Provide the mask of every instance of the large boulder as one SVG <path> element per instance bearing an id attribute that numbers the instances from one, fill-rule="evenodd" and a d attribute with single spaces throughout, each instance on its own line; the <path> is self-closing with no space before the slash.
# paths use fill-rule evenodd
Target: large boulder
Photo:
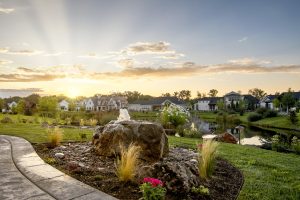
<path id="1" fill-rule="evenodd" d="M 163 157 L 167 155 L 169 151 L 168 143 L 168 139 L 164 131 L 163 127 L 159 124 L 151 122 L 145 121 L 138 121 L 131 120 L 127 121 L 113 121 L 106 125 L 97 128 L 93 137 L 93 142 L 95 150 L 98 154 L 104 156 L 114 156 L 120 154 L 120 145 L 127 147 L 132 143 L 137 145 L 141 148 L 140 157 L 138 158 L 148 161 L 156 161 Z"/>

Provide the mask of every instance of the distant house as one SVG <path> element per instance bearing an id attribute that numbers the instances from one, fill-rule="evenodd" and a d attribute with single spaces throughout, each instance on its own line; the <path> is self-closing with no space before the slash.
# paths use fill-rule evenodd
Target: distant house
<path id="1" fill-rule="evenodd" d="M 68 111 L 69 109 L 69 102 L 65 101 L 67 100 L 63 100 L 59 102 L 58 105 L 59 109 L 64 111 Z"/>
<path id="2" fill-rule="evenodd" d="M 15 101 L 11 101 L 13 102 L 8 103 L 8 107 L 10 111 L 12 108 L 17 106 L 17 103 Z"/>
<path id="3" fill-rule="evenodd" d="M 194 110 L 203 111 L 211 111 L 218 110 L 217 102 L 219 102 L 217 101 L 224 99 L 221 97 L 206 97 L 198 99 L 196 104 L 194 104 Z"/>
<path id="4" fill-rule="evenodd" d="M 186 109 L 187 107 L 184 101 L 181 100 L 176 97 L 159 97 L 146 101 L 137 101 L 128 105 L 128 109 L 131 111 L 156 111 L 161 110 L 164 106 L 172 103 L 176 105 L 180 106 Z"/>
<path id="5" fill-rule="evenodd" d="M 85 102 L 85 110 L 88 111 L 95 111 L 96 109 L 95 110 L 97 101 L 96 98 L 98 97 L 94 97 L 87 99 Z"/>
<path id="6" fill-rule="evenodd" d="M 230 92 L 224 95 L 224 102 L 225 106 L 230 108 L 230 107 L 238 105 L 238 103 L 242 100 L 244 100 L 244 96 L 238 93 L 231 91 L 233 92 Z"/>
<path id="7" fill-rule="evenodd" d="M 273 100 L 279 97 L 279 95 L 268 95 L 261 99 L 260 103 L 259 101 L 260 107 L 265 108 L 272 109 L 272 110 L 274 109 Z"/>
<path id="8" fill-rule="evenodd" d="M 97 96 L 88 99 L 82 102 L 77 105 L 76 109 L 79 110 L 81 106 L 84 106 L 86 111 L 105 111 L 118 110 L 122 108 L 126 108 L 128 106 L 128 102 L 126 97 L 116 96 Z"/>
<path id="9" fill-rule="evenodd" d="M 214 111 L 219 109 L 217 105 L 218 101 L 223 101 L 226 108 L 237 107 L 242 100 L 245 104 L 245 108 L 248 110 L 253 110 L 259 107 L 259 100 L 253 96 L 251 95 L 242 95 L 238 93 L 234 92 L 231 92 L 226 94 L 222 97 L 206 97 L 198 99 L 196 103 L 194 105 L 194 110 L 203 111 Z"/>

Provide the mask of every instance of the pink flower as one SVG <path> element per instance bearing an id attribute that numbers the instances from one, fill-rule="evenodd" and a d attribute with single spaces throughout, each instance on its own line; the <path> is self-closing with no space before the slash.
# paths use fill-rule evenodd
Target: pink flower
<path id="1" fill-rule="evenodd" d="M 157 187 L 158 185 L 163 186 L 163 182 L 161 180 L 153 178 L 147 177 L 143 179 L 143 182 L 146 183 L 150 183 L 153 187 Z"/>

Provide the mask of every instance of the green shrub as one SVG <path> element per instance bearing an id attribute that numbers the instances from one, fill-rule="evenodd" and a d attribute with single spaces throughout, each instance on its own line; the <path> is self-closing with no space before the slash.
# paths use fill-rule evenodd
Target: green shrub
<path id="1" fill-rule="evenodd" d="M 205 187 L 202 185 L 200 185 L 200 186 L 196 188 L 197 187 L 192 187 L 192 190 L 190 190 L 194 193 L 198 194 L 207 195 L 208 197 L 209 193 L 209 189 Z"/>
<path id="2" fill-rule="evenodd" d="M 164 108 L 160 115 L 160 120 L 162 124 L 165 128 L 169 128 L 170 125 L 176 128 L 185 124 L 188 120 L 189 114 L 185 111 L 179 107 L 175 105 L 170 105 L 165 107 Z"/>
<path id="3" fill-rule="evenodd" d="M 292 124 L 297 124 L 299 120 L 298 119 L 297 115 L 295 111 L 290 111 L 289 116 L 289 120 L 290 120 Z"/>
<path id="4" fill-rule="evenodd" d="M 273 110 L 267 110 L 263 115 L 264 118 L 268 118 L 277 117 L 277 113 L 278 115 L 277 111 Z"/>
<path id="5" fill-rule="evenodd" d="M 294 153 L 300 154 L 300 139 L 298 139 L 295 135 L 292 139 L 291 145 L 292 149 L 296 152 Z"/>
<path id="6" fill-rule="evenodd" d="M 257 113 L 253 113 L 249 114 L 249 115 L 247 119 L 249 122 L 254 122 L 262 119 L 262 115 Z"/>
<path id="7" fill-rule="evenodd" d="M 266 108 L 258 108 L 256 111 L 256 113 L 261 114 L 263 116 L 266 111 L 267 113 L 268 109 Z"/>

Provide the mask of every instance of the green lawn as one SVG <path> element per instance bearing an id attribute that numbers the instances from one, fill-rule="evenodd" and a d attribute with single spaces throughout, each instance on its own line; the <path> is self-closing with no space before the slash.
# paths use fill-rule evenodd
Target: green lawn
<path id="1" fill-rule="evenodd" d="M 47 130 L 46 128 L 42 128 L 40 125 L 36 124 L 24 124 L 20 123 L 8 124 L 1 124 L 0 122 L 0 134 L 10 135 L 22 137 L 29 141 L 33 143 L 43 143 L 48 141 L 48 137 Z M 63 128 L 63 141 L 79 141 L 80 139 L 80 133 L 86 133 L 88 141 L 89 140 L 91 140 L 93 132 L 90 130 L 84 130 L 67 128 Z"/>
<path id="2" fill-rule="evenodd" d="M 218 152 L 219 156 L 223 157 L 240 169 L 241 169 L 245 177 L 245 183 L 238 199 L 300 199 L 300 155 L 279 153 L 278 152 L 265 150 L 253 147 L 249 147 L 222 143 Z M 0 134 L 12 135 L 22 137 L 33 143 L 38 143 L 47 142 L 47 131 L 38 124 L 25 124 L 21 123 L 3 124 L 0 123 Z M 172 146 L 179 146 L 194 149 L 197 143 L 202 143 L 201 139 L 184 138 L 180 138 L 169 136 L 169 144 Z M 84 131 L 87 135 L 90 141 L 92 136 L 92 131 L 88 130 L 70 129 L 63 129 L 64 133 L 64 141 L 80 141 L 79 132 Z"/>
<path id="3" fill-rule="evenodd" d="M 295 154 L 287 154 L 251 147 L 222 143 L 219 148 L 218 155 L 226 159 L 237 167 L 242 170 L 245 178 L 245 182 L 239 197 L 239 199 L 243 199 L 247 200 L 252 199 L 300 199 L 300 156 Z M 201 142 L 201 139 L 183 138 L 170 137 L 169 138 L 170 145 L 181 146 L 191 148 L 195 148 L 196 144 Z"/>
<path id="4" fill-rule="evenodd" d="M 271 128 L 297 129 L 299 129 L 300 131 L 300 113 L 297 113 L 297 114 L 299 121 L 297 125 L 292 124 L 288 118 L 288 116 L 280 116 L 271 118 L 267 118 L 254 122 L 251 123 L 252 125 L 262 127 Z M 200 118 L 206 121 L 215 121 L 217 116 L 218 115 L 212 112 L 199 112 L 198 114 Z M 240 120 L 244 123 L 248 123 L 248 122 L 247 118 L 250 113 L 246 113 L 242 116 L 239 116 Z"/>

